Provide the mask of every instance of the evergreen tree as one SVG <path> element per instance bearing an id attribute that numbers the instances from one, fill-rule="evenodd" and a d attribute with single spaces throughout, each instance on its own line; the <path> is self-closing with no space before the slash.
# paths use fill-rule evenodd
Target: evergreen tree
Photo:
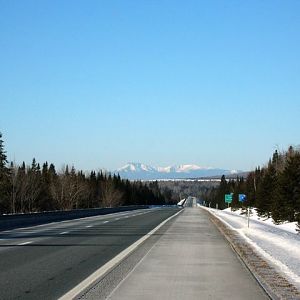
<path id="1" fill-rule="evenodd" d="M 4 149 L 4 142 L 2 139 L 2 135 L 0 132 L 0 213 L 6 213 L 10 211 L 10 187 L 9 169 L 7 166 L 8 161 L 7 160 L 6 152 Z"/>
<path id="2" fill-rule="evenodd" d="M 98 191 L 98 186 L 96 173 L 95 171 L 91 171 L 89 178 L 89 185 L 87 201 L 87 208 L 97 207 Z"/>
<path id="3" fill-rule="evenodd" d="M 19 167 L 12 163 L 8 169 L 7 164 L 7 159 L 3 144 L 2 136 L 0 133 L 0 213 L 13 212 L 19 212 L 23 213 L 37 211 L 94 207 L 142 204 L 166 204 L 166 198 L 171 199 L 172 195 L 171 190 L 165 190 L 163 194 L 157 181 L 149 184 L 149 186 L 141 181 L 135 182 L 124 180 L 118 175 L 99 173 L 92 171 L 88 177 L 81 171 L 76 172 L 74 165 L 70 170 L 68 165 L 63 169 L 61 173 L 56 173 L 55 166 L 46 162 L 41 167 L 34 157 L 30 166 L 26 166 L 24 161 Z"/>
<path id="4" fill-rule="evenodd" d="M 242 177 L 237 177 L 236 181 L 233 184 L 234 191 L 233 194 L 233 200 L 231 206 L 231 207 L 236 208 L 234 209 L 241 208 L 243 205 L 243 203 L 239 201 L 239 194 L 245 193 L 245 185 L 244 178 Z"/>
<path id="5" fill-rule="evenodd" d="M 50 168 L 48 168 L 48 162 L 45 162 L 42 167 L 41 176 L 41 189 L 39 199 L 39 206 L 40 210 L 45 211 L 54 210 L 55 208 L 54 202 L 51 193 L 51 177 Z"/>
<path id="6" fill-rule="evenodd" d="M 14 162 L 11 162 L 9 170 L 11 182 L 11 207 L 10 212 L 12 213 L 16 213 L 17 191 L 17 184 L 18 174 L 18 170 L 17 166 L 15 166 Z"/>
<path id="7" fill-rule="evenodd" d="M 258 215 L 263 216 L 270 217 L 271 215 L 272 210 L 273 206 L 273 200 L 275 195 L 275 191 L 277 183 L 276 171 L 272 163 L 270 161 L 268 167 L 268 168 L 264 170 L 262 178 L 258 185 L 257 198 L 256 204 Z"/>
<path id="8" fill-rule="evenodd" d="M 41 173 L 39 164 L 37 164 L 35 158 L 33 158 L 32 162 L 31 167 L 28 167 L 27 174 L 28 183 L 26 191 L 26 210 L 27 212 L 31 212 L 40 210 L 39 203 L 39 198 L 41 190 Z"/>
<path id="9" fill-rule="evenodd" d="M 225 199 L 224 201 L 225 194 L 227 194 L 231 192 L 230 189 L 230 183 L 227 183 L 225 176 L 223 175 L 221 178 L 221 180 L 219 188 L 217 193 L 215 203 L 213 204 L 217 204 L 217 205 L 219 209 L 223 209 L 226 208 Z"/>
<path id="10" fill-rule="evenodd" d="M 299 221 L 300 203 L 300 153 L 294 151 L 291 147 L 287 154 L 287 160 L 285 168 L 280 177 L 278 185 L 278 200 L 280 203 L 279 221 L 287 220 L 291 222 L 295 221 L 295 220 Z"/>
<path id="11" fill-rule="evenodd" d="M 282 171 L 284 167 L 284 161 L 283 156 L 279 154 L 277 150 L 275 150 L 275 151 L 272 158 L 272 171 L 274 168 L 275 176 L 275 180 L 273 188 L 272 197 L 272 203 L 271 210 L 272 217 L 275 223 L 279 223 L 281 220 L 281 203 L 280 205 L 281 200 L 279 196 L 279 188 L 280 174 Z"/>
<path id="12" fill-rule="evenodd" d="M 255 172 L 250 172 L 246 179 L 245 184 L 245 189 L 244 193 L 245 193 L 247 197 L 245 203 L 244 203 L 246 207 L 253 207 L 256 199 L 256 193 L 254 184 L 255 176 Z"/>

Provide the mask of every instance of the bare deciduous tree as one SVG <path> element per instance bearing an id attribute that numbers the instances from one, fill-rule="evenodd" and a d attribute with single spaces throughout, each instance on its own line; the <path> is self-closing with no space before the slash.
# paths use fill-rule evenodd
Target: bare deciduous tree
<path id="1" fill-rule="evenodd" d="M 74 208 L 78 208 L 78 203 L 79 199 L 83 196 L 87 189 L 85 182 L 75 173 L 75 169 L 73 167 L 70 174 L 67 166 L 64 172 L 61 173 L 53 183 L 50 189 L 51 193 L 53 197 L 57 203 L 59 208 L 65 210 L 69 210 Z"/>
<path id="2" fill-rule="evenodd" d="M 123 193 L 114 187 L 114 185 L 112 181 L 108 180 L 101 183 L 101 184 L 102 206 L 107 207 L 114 207 L 118 206 L 122 204 Z"/>

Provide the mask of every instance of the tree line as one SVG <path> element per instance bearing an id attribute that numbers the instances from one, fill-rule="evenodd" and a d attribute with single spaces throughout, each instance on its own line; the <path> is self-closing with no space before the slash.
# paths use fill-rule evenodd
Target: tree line
<path id="1" fill-rule="evenodd" d="M 46 162 L 41 165 L 33 159 L 31 165 L 26 165 L 24 161 L 21 165 L 17 165 L 13 162 L 8 163 L 1 132 L 0 134 L 0 214 L 15 213 L 22 213 L 48 211 L 106 207 L 114 207 L 124 205 L 159 205 L 167 203 L 166 195 L 160 190 L 157 182 L 152 182 L 147 185 L 139 181 L 131 182 L 128 180 L 121 179 L 119 175 L 92 171 L 88 175 L 81 171 L 77 171 L 74 166 L 70 167 L 67 165 L 58 172 L 53 164 Z"/>
<path id="2" fill-rule="evenodd" d="M 233 200 L 231 204 L 232 208 L 239 208 L 244 206 L 256 207 L 259 216 L 266 217 L 272 217 L 275 223 L 279 224 L 286 221 L 291 222 L 297 222 L 300 229 L 300 151 L 290 146 L 287 151 L 280 152 L 276 150 L 266 166 L 257 168 L 248 174 L 246 178 L 236 178 L 236 180 L 226 180 L 225 176 L 222 176 L 220 186 L 211 190 L 205 201 L 213 207 L 217 204 L 220 209 L 225 208 L 224 195 L 229 193 L 233 193 Z M 247 200 L 243 203 L 239 202 L 238 194 L 246 194 Z"/>

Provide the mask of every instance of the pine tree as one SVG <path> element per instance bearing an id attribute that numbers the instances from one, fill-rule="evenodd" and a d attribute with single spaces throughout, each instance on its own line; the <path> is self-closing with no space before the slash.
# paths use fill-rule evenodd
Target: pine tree
<path id="1" fill-rule="evenodd" d="M 245 183 L 245 193 L 247 197 L 246 199 L 245 206 L 249 207 L 253 207 L 255 202 L 256 197 L 256 193 L 254 184 L 255 176 L 255 172 L 250 172 L 247 177 Z"/>
<path id="2" fill-rule="evenodd" d="M 11 162 L 10 167 L 10 171 L 11 187 L 11 207 L 10 212 L 12 213 L 16 213 L 17 207 L 16 209 L 17 195 L 18 188 L 17 190 L 18 184 L 18 169 L 14 162 Z"/>
<path id="3" fill-rule="evenodd" d="M 245 193 L 244 180 L 244 178 L 242 177 L 237 177 L 236 181 L 234 182 L 233 183 L 234 192 L 233 193 L 233 200 L 231 206 L 231 207 L 236 208 L 241 208 L 243 204 L 239 200 L 239 194 L 244 193 Z"/>
<path id="4" fill-rule="evenodd" d="M 25 201 L 27 188 L 28 182 L 26 172 L 26 166 L 24 160 L 22 164 L 18 169 L 17 184 L 17 204 L 16 202 L 17 207 L 17 211 L 22 213 L 25 212 Z"/>
<path id="5" fill-rule="evenodd" d="M 27 207 L 26 208 L 28 212 L 31 212 L 40 210 L 39 199 L 40 194 L 41 190 L 41 173 L 39 164 L 37 164 L 35 158 L 33 158 L 31 166 L 31 168 L 28 168 L 27 174 L 28 182 L 28 186 L 26 196 L 26 203 Z"/>
<path id="6" fill-rule="evenodd" d="M 90 175 L 88 180 L 89 184 L 87 203 L 87 208 L 96 207 L 98 207 L 97 206 L 98 190 L 96 171 L 91 171 Z"/>
<path id="7" fill-rule="evenodd" d="M 297 221 L 298 231 L 300 231 L 300 153 L 298 152 L 295 158 L 295 178 L 294 183 L 295 181 L 294 192 L 294 196 L 295 214 L 295 220 Z"/>
<path id="8" fill-rule="evenodd" d="M 279 219 L 282 221 L 286 220 L 292 222 L 299 219 L 300 205 L 300 153 L 295 151 L 290 147 L 287 155 L 287 159 L 285 168 L 281 175 L 279 180 L 278 197 L 281 207 L 279 215 Z"/>
<path id="9" fill-rule="evenodd" d="M 224 201 L 225 194 L 231 193 L 230 192 L 230 183 L 227 183 L 225 176 L 223 175 L 221 178 L 221 180 L 219 188 L 217 192 L 216 198 L 215 202 L 217 202 L 214 204 L 217 204 L 219 209 L 222 209 L 226 208 L 225 199 Z"/>
<path id="10" fill-rule="evenodd" d="M 50 170 L 48 167 L 48 162 L 45 162 L 42 167 L 41 178 L 41 190 L 39 198 L 39 209 L 43 211 L 47 211 L 56 209 L 55 208 L 54 203 L 51 193 L 51 179 Z"/>
<path id="11" fill-rule="evenodd" d="M 7 166 L 8 161 L 7 160 L 6 152 L 4 149 L 4 142 L 2 139 L 2 135 L 0 132 L 0 213 L 6 213 L 10 211 L 10 195 L 11 191 L 9 175 L 9 169 Z"/>
<path id="12" fill-rule="evenodd" d="M 281 222 L 281 200 L 279 194 L 279 189 L 280 175 L 284 167 L 284 160 L 282 155 L 279 155 L 278 151 L 276 150 L 273 155 L 272 160 L 272 167 L 274 168 L 276 176 L 275 178 L 276 182 L 274 184 L 272 196 L 272 200 L 271 213 L 273 221 L 277 224 Z"/>
<path id="13" fill-rule="evenodd" d="M 274 196 L 274 192 L 277 184 L 276 172 L 274 167 L 270 160 L 267 170 L 266 168 L 262 174 L 263 174 L 262 178 L 259 183 L 257 191 L 257 198 L 256 203 L 257 211 L 259 216 L 263 216 L 270 217 L 271 215 L 273 203 Z"/>

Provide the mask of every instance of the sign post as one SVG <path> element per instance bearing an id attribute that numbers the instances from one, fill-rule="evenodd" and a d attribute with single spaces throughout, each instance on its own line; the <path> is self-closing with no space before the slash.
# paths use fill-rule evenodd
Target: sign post
<path id="1" fill-rule="evenodd" d="M 225 203 L 227 203 L 228 205 L 229 208 L 229 205 L 232 201 L 232 198 L 233 194 L 225 194 Z"/>
<path id="2" fill-rule="evenodd" d="M 248 206 L 247 211 L 247 220 L 248 228 L 249 228 L 250 214 L 250 209 Z"/>
<path id="3" fill-rule="evenodd" d="M 242 203 L 246 201 L 247 199 L 246 195 L 244 194 L 239 194 L 239 202 L 243 202 Z M 251 208 L 247 207 L 247 225 L 249 229 L 250 215 L 250 209 Z"/>

